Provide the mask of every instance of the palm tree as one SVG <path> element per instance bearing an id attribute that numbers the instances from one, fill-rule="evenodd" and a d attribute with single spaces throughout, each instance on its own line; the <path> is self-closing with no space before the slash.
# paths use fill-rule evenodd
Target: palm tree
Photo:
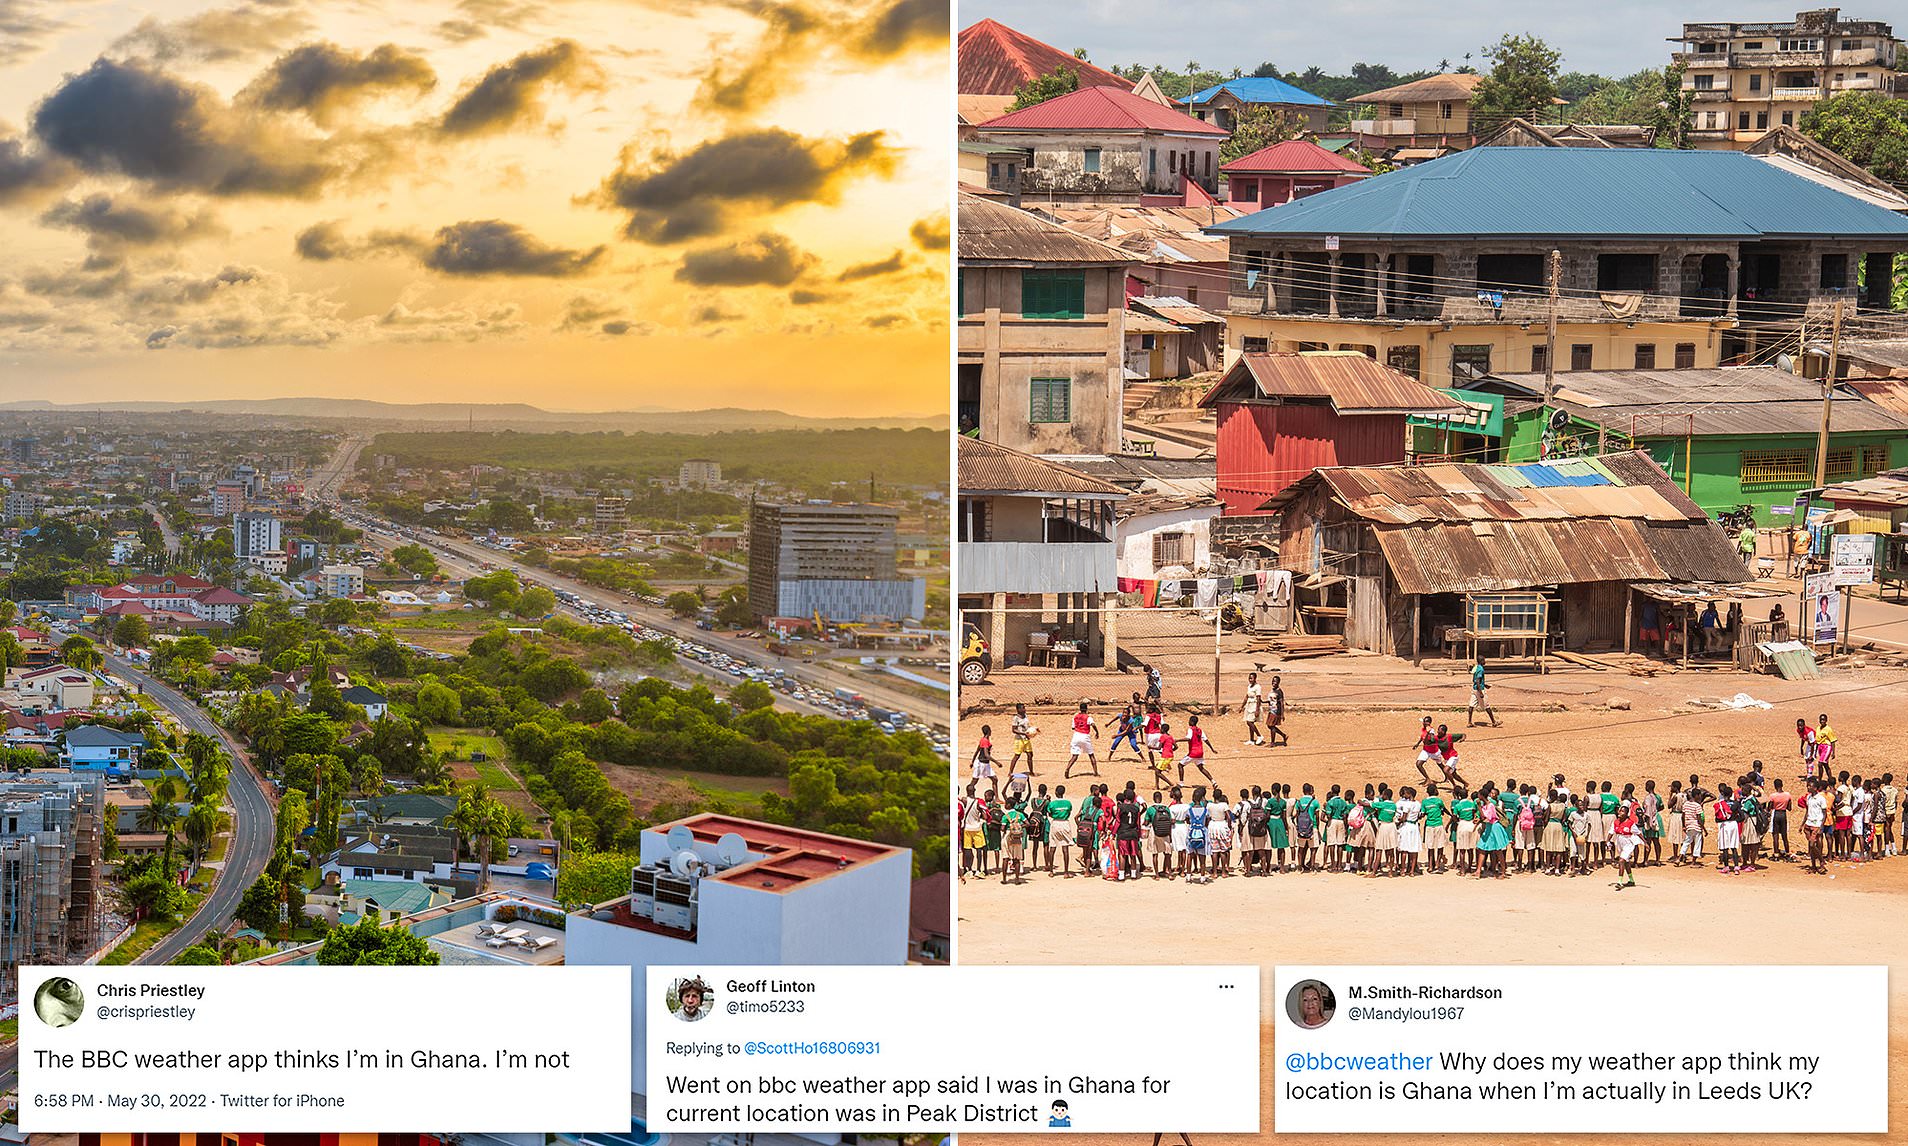
<path id="1" fill-rule="evenodd" d="M 18 639 L 10 632 L 0 631 L 0 675 L 7 670 L 22 665 L 25 658 L 24 651 Z"/>
<path id="2" fill-rule="evenodd" d="M 176 832 L 182 819 L 175 805 L 177 797 L 177 783 L 171 776 L 157 778 L 151 786 L 149 803 L 139 811 L 137 822 L 140 830 L 150 833 L 165 833 L 164 872 L 171 874 L 170 862 Z"/>
<path id="3" fill-rule="evenodd" d="M 202 801 L 194 804 L 191 810 L 184 816 L 184 833 L 196 859 L 202 859 L 213 839 L 223 826 L 224 816 L 219 807 L 214 803 Z"/>
<path id="4" fill-rule="evenodd" d="M 92 641 L 83 635 L 74 635 L 63 642 L 60 648 L 60 656 L 62 661 L 69 666 L 83 672 L 91 673 L 101 665 L 103 658 Z"/>
<path id="5" fill-rule="evenodd" d="M 17 604 L 11 600 L 0 600 L 0 627 L 11 626 L 17 616 Z"/>
<path id="6" fill-rule="evenodd" d="M 433 786 L 445 783 L 449 777 L 448 767 L 433 753 L 426 753 L 418 762 L 411 772 L 413 780 L 421 786 Z"/>

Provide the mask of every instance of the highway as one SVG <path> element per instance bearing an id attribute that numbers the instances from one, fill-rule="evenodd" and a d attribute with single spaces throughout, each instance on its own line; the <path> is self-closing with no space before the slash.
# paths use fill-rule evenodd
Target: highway
<path id="1" fill-rule="evenodd" d="M 186 922 L 135 960 L 139 964 L 165 964 L 199 941 L 208 929 L 223 927 L 231 920 L 245 891 L 259 878 L 269 861 L 275 832 L 275 814 L 259 777 L 244 763 L 238 743 L 215 724 L 203 710 L 169 686 L 116 657 L 107 656 L 107 668 L 122 679 L 136 685 L 178 719 L 187 729 L 210 735 L 234 754 L 227 794 L 234 813 L 231 834 L 222 872 L 209 896 Z"/>

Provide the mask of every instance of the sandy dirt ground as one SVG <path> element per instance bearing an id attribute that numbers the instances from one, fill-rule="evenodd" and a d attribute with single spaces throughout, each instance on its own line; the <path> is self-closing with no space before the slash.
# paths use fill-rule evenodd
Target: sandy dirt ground
<path id="1" fill-rule="evenodd" d="M 1563 879 L 1532 875 L 1483 882 L 1449 875 L 1386 880 L 1327 873 L 1225 878 L 1208 885 L 1051 878 L 1038 872 L 1020 886 L 970 879 L 958 891 L 957 957 L 961 963 L 1278 963 L 1771 964 L 1770 989 L 1799 996 L 1809 984 L 1779 965 L 1878 963 L 1890 966 L 1890 1135 L 1808 1137 L 1856 1142 L 1908 1142 L 1908 857 L 1861 865 L 1834 864 L 1831 877 L 1812 877 L 1785 863 L 1746 875 L 1652 867 L 1638 872 L 1638 888 L 1615 893 L 1609 876 Z M 1502 729 L 1479 728 L 1465 743 L 1464 769 L 1474 779 L 1515 777 L 1540 784 L 1561 770 L 1575 789 L 1587 778 L 1666 783 L 1697 772 L 1707 785 L 1734 779 L 1753 757 L 1780 764 L 1769 775 L 1795 776 L 1794 718 L 1828 712 L 1842 739 L 1838 764 L 1854 772 L 1908 774 L 1908 672 L 1867 668 L 1797 682 L 1728 673 L 1681 673 L 1651 680 L 1585 672 L 1496 678 Z M 1224 788 L 1278 781 L 1315 784 L 1416 781 L 1411 744 L 1419 710 L 1462 727 L 1463 678 L 1327 657 L 1286 674 L 1292 748 L 1245 748 L 1236 717 L 1211 720 L 1219 742 L 1209 765 Z M 1055 783 L 1064 762 L 1062 706 L 1034 714 L 1043 731 L 1037 779 Z M 1768 711 L 1720 712 L 1689 707 L 1687 699 L 1740 692 L 1774 703 Z M 1101 763 L 1102 777 L 1119 789 L 1129 777 L 1151 791 L 1149 775 L 1123 751 L 1120 763 Z M 1601 1133 L 1494 1136 L 1492 1142 L 1573 1144 L 1620 1137 Z M 962 720 L 964 744 L 989 720 L 1006 750 L 1005 716 L 990 712 Z M 1317 1146 L 1396 1142 L 1397 1135 L 1317 1135 Z M 1732 1136 L 1730 1146 L 1792 1146 L 1805 1135 Z M 1649 1134 L 1651 1143 L 1707 1143 L 1707 1136 Z M 1252 1136 L 1195 1136 L 1198 1146 L 1256 1141 Z M 1262 1097 L 1262 1131 L 1274 1131 L 1270 1087 Z M 964 1143 L 1010 1145 L 1007 1136 L 962 1135 Z M 1138 1134 L 1087 1139 L 1145 1145 L 1152 1138 Z M 1265 1026 L 1265 1063 L 1272 1061 L 1272 1028 Z M 1718 904 L 1726 905 L 1731 923 L 1715 926 Z M 1476 1136 L 1412 1136 L 1478 1142 Z M 1303 1146 L 1313 1135 L 1279 1138 Z"/>

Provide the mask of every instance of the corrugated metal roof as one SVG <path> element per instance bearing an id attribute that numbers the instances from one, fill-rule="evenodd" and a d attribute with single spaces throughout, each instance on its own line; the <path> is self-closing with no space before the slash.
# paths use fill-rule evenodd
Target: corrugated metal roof
<path id="1" fill-rule="evenodd" d="M 1155 131 L 1225 138 L 1230 134 L 1225 130 L 1127 91 L 1104 87 L 1087 87 L 1002 116 L 978 126 L 983 132 L 1020 131 Z"/>
<path id="2" fill-rule="evenodd" d="M 1126 498 L 1128 490 L 1058 463 L 997 444 L 962 435 L 958 440 L 958 486 L 961 493 L 1038 494 L 1106 499 Z"/>
<path id="3" fill-rule="evenodd" d="M 1129 308 L 1124 318 L 1124 331 L 1129 334 L 1139 333 L 1168 334 L 1187 333 L 1186 328 L 1176 323 L 1143 311 Z"/>
<path id="4" fill-rule="evenodd" d="M 1483 76 L 1475 73 L 1442 73 L 1350 98 L 1351 103 L 1378 103 L 1393 102 L 1406 104 L 1448 100 L 1455 101 L 1469 100 Z"/>
<path id="5" fill-rule="evenodd" d="M 1908 481 L 1898 477 L 1879 476 L 1840 483 L 1823 490 L 1822 498 L 1834 503 L 1849 502 L 1881 505 L 1908 506 Z"/>
<path id="6" fill-rule="evenodd" d="M 1472 592 L 1602 581 L 1710 581 L 1733 584 L 1749 579 L 1727 536 L 1646 455 L 1636 451 L 1562 465 L 1495 466 L 1455 464 L 1414 467 L 1353 467 L 1321 469 L 1266 503 L 1265 509 L 1281 508 L 1323 483 L 1349 512 L 1370 522 L 1398 590 L 1404 593 Z"/>
<path id="7" fill-rule="evenodd" d="M 1189 325 L 1224 324 L 1224 317 L 1205 310 L 1177 296 L 1139 296 L 1128 299 L 1129 310 L 1139 307 L 1171 322 Z"/>
<path id="8" fill-rule="evenodd" d="M 1476 148 L 1371 179 L 1362 180 L 1209 228 L 1215 234 L 1461 237 L 1504 236 L 1602 238 L 1627 236 L 1753 239 L 1784 236 L 1908 240 L 1908 219 L 1737 152 L 1622 148 L 1505 148 Z"/>
<path id="9" fill-rule="evenodd" d="M 1073 233 L 1066 228 L 1018 208 L 963 192 L 958 203 L 958 257 L 963 264 L 988 262 L 1005 263 L 1060 263 L 1080 265 L 1123 265 L 1138 261 L 1134 256 L 1102 242 Z"/>
<path id="10" fill-rule="evenodd" d="M 1850 381 L 1846 384 L 1866 399 L 1892 414 L 1908 417 L 1908 377 Z"/>
<path id="11" fill-rule="evenodd" d="M 1013 95 L 1020 86 L 1063 67 L 1076 72 L 1081 86 L 1108 86 L 1123 90 L 1131 89 L 1133 82 L 991 19 L 984 19 L 962 30 L 958 37 L 958 60 L 957 91 L 964 94 Z"/>
<path id="12" fill-rule="evenodd" d="M 1245 77 L 1227 81 L 1200 91 L 1191 96 L 1189 102 L 1194 105 L 1207 103 L 1222 91 L 1228 91 L 1236 98 L 1248 104 L 1281 104 L 1332 107 L 1331 101 L 1273 77 Z"/>
<path id="13" fill-rule="evenodd" d="M 957 119 L 969 125 L 975 125 L 1006 114 L 1015 98 L 1012 94 L 965 94 L 957 95 Z"/>
<path id="14" fill-rule="evenodd" d="M 1346 415 L 1389 414 L 1464 413 L 1464 407 L 1445 395 L 1357 351 L 1263 352 L 1243 355 L 1199 402 L 1208 409 L 1221 401 L 1240 401 L 1255 398 L 1328 400 L 1336 412 Z"/>
<path id="15" fill-rule="evenodd" d="M 1221 170 L 1230 173 L 1353 173 L 1371 175 L 1370 169 L 1307 140 L 1285 140 L 1221 165 Z"/>
<path id="16" fill-rule="evenodd" d="M 1817 433 L 1821 412 L 1821 383 L 1774 367 L 1723 367 L 1706 369 L 1662 370 L 1576 371 L 1558 375 L 1552 403 L 1580 419 L 1635 437 L 1681 436 L 1691 431 L 1699 436 Z M 1836 433 L 1908 430 L 1901 411 L 1892 410 L 1864 393 L 1856 382 L 1834 394 L 1831 427 Z M 1541 393 L 1541 374 L 1499 374 L 1495 379 Z"/>
<path id="17" fill-rule="evenodd" d="M 1893 369 L 1908 368 L 1908 339 L 1844 339 L 1841 348 L 1841 354 L 1851 359 Z"/>

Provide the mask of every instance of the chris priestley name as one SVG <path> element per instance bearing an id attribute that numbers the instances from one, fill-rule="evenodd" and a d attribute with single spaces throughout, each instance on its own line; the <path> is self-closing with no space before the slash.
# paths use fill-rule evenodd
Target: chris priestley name
<path id="1" fill-rule="evenodd" d="M 96 988 L 97 993 L 102 997 L 132 998 L 136 997 L 149 998 L 161 997 L 203 999 L 206 988 L 200 985 L 142 983 L 137 985 L 99 984 Z"/>

